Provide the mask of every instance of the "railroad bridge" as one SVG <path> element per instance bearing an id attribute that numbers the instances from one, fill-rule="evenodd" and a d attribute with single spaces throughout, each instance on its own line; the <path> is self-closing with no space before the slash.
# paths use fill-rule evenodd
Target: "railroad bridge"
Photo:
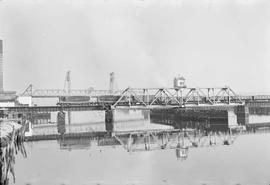
<path id="1" fill-rule="evenodd" d="M 248 104 L 252 104 L 261 102 L 270 104 L 270 96 L 241 96 L 237 94 L 229 87 L 201 88 L 196 87 L 192 88 L 131 88 L 129 87 L 123 90 L 113 91 L 87 89 L 89 90 L 50 90 L 34 89 L 31 84 L 20 96 L 26 96 L 34 98 L 56 98 L 72 96 L 86 96 L 90 97 L 90 100 L 85 102 L 70 103 L 63 103 L 53 106 L 27 106 L 7 107 L 6 110 L 9 113 L 34 114 L 39 113 L 45 113 L 67 111 L 65 112 L 103 110 L 105 113 L 105 122 L 107 130 L 113 130 L 113 126 L 115 118 L 115 111 L 121 109 L 146 110 L 178 108 L 186 108 L 204 110 L 228 110 L 235 107 L 244 107 Z M 245 111 L 238 111 L 242 120 L 246 119 Z"/>
<path id="2" fill-rule="evenodd" d="M 181 107 L 188 107 L 213 108 L 217 109 L 218 107 L 235 106 L 249 104 L 253 105 L 261 102 L 265 104 L 270 102 L 270 96 L 265 95 L 255 96 L 241 96 L 237 94 L 229 87 L 201 88 L 197 87 L 193 88 L 130 88 L 130 87 L 123 90 L 114 91 L 108 90 L 95 90 L 91 89 L 85 90 L 60 90 L 36 89 L 31 85 L 19 96 L 26 96 L 34 98 L 57 98 L 65 96 L 86 96 L 90 97 L 90 101 L 67 104 L 64 103 L 53 106 L 22 106 L 8 107 L 6 108 L 8 112 L 26 113 L 39 113 L 61 111 L 90 111 L 95 110 L 118 109 L 153 109 L 158 108 Z"/>
<path id="3" fill-rule="evenodd" d="M 67 90 L 63 89 L 35 89 L 33 85 L 29 85 L 27 88 L 20 96 L 29 96 L 33 98 L 56 98 L 70 96 L 88 96 L 92 98 L 98 98 L 106 96 L 109 98 L 109 96 L 115 100 L 115 105 L 129 99 L 130 97 L 130 103 L 136 103 L 138 102 L 144 105 L 151 105 L 156 103 L 159 101 L 161 102 L 159 103 L 180 105 L 189 104 L 192 102 L 197 104 L 210 104 L 223 103 L 227 104 L 234 103 L 243 103 L 243 99 L 247 98 L 242 96 L 237 95 L 230 87 L 224 87 L 202 88 L 198 87 L 186 88 L 168 88 L 164 87 L 158 88 L 133 88 L 129 87 L 123 90 L 112 91 L 108 90 L 96 90 L 92 89 L 76 90 L 71 89 Z M 108 100 L 100 100 L 103 101 L 111 101 L 107 99 Z"/>
<path id="4" fill-rule="evenodd" d="M 94 110 L 117 109 L 150 109 L 172 107 L 177 107 L 212 106 L 242 105 L 246 102 L 242 97 L 238 96 L 230 87 L 212 88 L 131 88 L 127 88 L 121 91 L 114 91 L 114 92 L 103 90 L 69 90 L 69 92 L 62 90 L 48 90 L 34 89 L 31 84 L 20 96 L 29 96 L 33 98 L 57 98 L 65 96 L 88 96 L 90 100 L 89 101 L 68 103 L 61 103 L 55 106 L 25 106 L 7 107 L 8 111 L 13 112 L 20 112 L 25 113 L 29 112 L 33 113 L 44 112 L 51 112 L 63 110 L 66 111 L 87 111 Z"/>
<path id="5" fill-rule="evenodd" d="M 68 92 L 64 90 L 42 90 L 34 89 L 33 86 L 29 86 L 25 92 L 20 95 L 23 96 L 29 96 L 33 98 L 41 98 L 71 96 L 89 96 L 91 100 L 84 102 L 79 102 L 70 104 L 68 103 L 63 103 L 53 106 L 18 106 L 6 108 L 9 113 L 31 114 L 42 113 L 59 112 L 64 111 L 68 112 L 75 111 L 84 111 L 105 110 L 105 119 L 106 127 L 113 130 L 113 124 L 115 117 L 115 111 L 122 109 L 144 110 L 145 109 L 170 108 L 177 107 L 175 108 L 196 107 L 205 108 L 210 107 L 214 107 L 216 108 L 221 107 L 243 105 L 244 101 L 229 87 L 215 88 L 131 88 L 127 88 L 121 91 L 108 91 L 86 90 L 81 91 L 79 90 L 69 90 Z"/>

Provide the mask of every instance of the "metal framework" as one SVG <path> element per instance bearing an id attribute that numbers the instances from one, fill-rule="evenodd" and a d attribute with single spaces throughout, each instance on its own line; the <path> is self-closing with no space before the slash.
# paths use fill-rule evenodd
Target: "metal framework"
<path id="1" fill-rule="evenodd" d="M 116 102 L 112 104 L 114 108 L 115 107 L 125 105 L 134 106 L 138 105 L 142 105 L 146 107 L 151 107 L 156 105 L 173 106 L 183 107 L 188 106 L 194 106 L 203 105 L 201 106 L 210 105 L 225 105 L 240 104 L 244 104 L 244 102 L 232 89 L 228 87 L 222 88 L 183 88 L 179 89 L 169 88 L 164 88 L 140 89 L 128 88 L 124 90 L 119 98 Z"/>
<path id="2" fill-rule="evenodd" d="M 144 131 L 146 132 L 139 131 L 135 132 L 131 132 L 127 135 L 120 135 L 116 133 L 113 137 L 127 152 L 137 152 L 154 150 L 175 149 L 184 149 L 202 147 L 206 147 L 222 145 L 228 145 L 233 144 L 236 139 L 238 135 L 232 135 L 231 133 L 211 132 L 207 135 L 204 133 L 200 133 L 193 131 L 187 132 L 189 131 L 175 129 L 175 130 L 151 131 Z"/>
<path id="3" fill-rule="evenodd" d="M 110 95 L 111 93 L 107 90 L 93 90 L 92 88 L 84 89 L 65 89 L 67 88 L 61 89 L 35 89 L 33 85 L 31 83 L 20 96 L 30 96 L 36 98 L 55 98 L 63 96 L 91 96 L 106 95 Z"/>
<path id="4" fill-rule="evenodd" d="M 147 108 L 150 108 L 157 105 L 168 106 L 178 106 L 183 107 L 187 106 L 200 105 L 223 105 L 240 104 L 244 104 L 244 102 L 261 101 L 270 101 L 270 95 L 266 95 L 244 96 L 238 95 L 229 87 L 201 88 L 134 88 L 128 88 L 124 90 L 119 90 L 113 92 L 109 90 L 93 90 L 93 88 L 83 89 L 35 89 L 31 83 L 26 89 L 20 96 L 30 96 L 34 98 L 57 98 L 63 96 L 90 96 L 92 100 L 96 99 L 97 103 L 95 104 L 101 104 L 106 103 L 112 105 L 113 107 L 122 106 L 143 106 Z M 114 97 L 115 101 L 108 102 L 104 101 L 99 101 L 99 97 L 103 96 L 107 96 Z"/>

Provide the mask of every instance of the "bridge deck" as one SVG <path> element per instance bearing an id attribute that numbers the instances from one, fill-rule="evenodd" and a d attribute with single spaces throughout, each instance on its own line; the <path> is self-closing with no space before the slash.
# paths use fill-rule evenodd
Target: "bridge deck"
<path id="1" fill-rule="evenodd" d="M 5 109 L 9 112 L 24 113 L 33 113 L 50 112 L 57 112 L 62 110 L 65 111 L 89 111 L 100 110 L 104 110 L 104 106 L 100 105 L 97 105 L 93 106 L 35 106 L 31 107 L 23 106 L 25 107 L 20 106 L 16 107 L 7 107 L 3 109 Z"/>
<path id="2" fill-rule="evenodd" d="M 31 107 L 27 106 L 7 107 L 3 108 L 3 110 L 5 110 L 10 113 L 45 113 L 63 111 L 90 111 L 107 110 L 105 109 L 111 106 L 110 104 L 106 105 L 101 104 L 99 105 L 83 105 L 59 106 L 60 105 L 54 106 L 33 106 Z M 155 104 L 157 105 L 146 106 L 138 104 L 129 106 L 130 105 L 123 104 L 115 107 L 113 108 L 118 109 L 141 110 L 160 109 L 165 108 L 163 109 L 177 108 L 181 108 L 181 106 L 175 105 L 176 104 L 168 105 L 161 105 Z M 189 105 L 184 108 L 191 109 L 202 109 L 206 110 L 213 109 L 230 109 L 236 106 L 240 106 L 237 104 L 229 104 L 231 105 L 225 104 L 222 104 L 218 105 Z"/>

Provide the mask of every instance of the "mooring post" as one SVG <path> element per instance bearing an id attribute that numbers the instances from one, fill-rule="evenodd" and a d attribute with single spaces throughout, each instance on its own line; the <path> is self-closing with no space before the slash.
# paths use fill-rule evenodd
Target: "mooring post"
<path id="1" fill-rule="evenodd" d="M 115 111 L 114 107 L 110 106 L 108 106 L 107 108 L 106 106 L 105 115 L 105 128 L 107 132 L 111 135 L 113 134 L 114 130 L 114 115 Z"/>

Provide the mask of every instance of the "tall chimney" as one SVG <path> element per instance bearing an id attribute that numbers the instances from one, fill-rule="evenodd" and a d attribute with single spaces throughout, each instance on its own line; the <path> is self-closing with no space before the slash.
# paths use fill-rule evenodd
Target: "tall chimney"
<path id="1" fill-rule="evenodd" d="M 110 93 L 113 93 L 114 91 L 114 86 L 115 76 L 114 72 L 111 72 L 110 75 L 110 90 L 109 88 Z"/>
<path id="2" fill-rule="evenodd" d="M 3 92 L 4 88 L 3 90 L 3 42 L 4 41 L 0 40 L 0 92 Z"/>

